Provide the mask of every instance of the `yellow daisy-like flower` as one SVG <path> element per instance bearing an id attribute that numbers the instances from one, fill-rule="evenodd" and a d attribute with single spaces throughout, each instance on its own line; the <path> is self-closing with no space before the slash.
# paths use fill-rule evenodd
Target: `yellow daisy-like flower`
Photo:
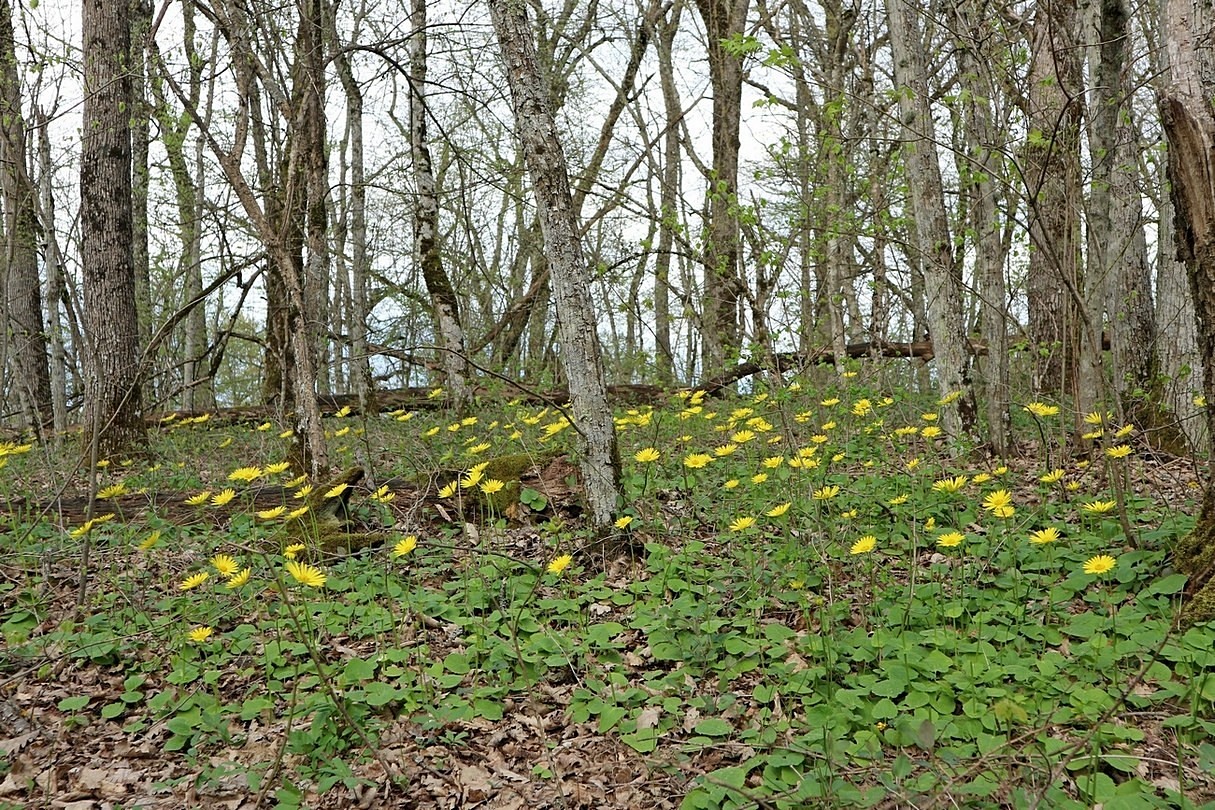
<path id="1" fill-rule="evenodd" d="M 423 433 L 423 437 L 427 438 L 435 436 L 440 430 L 440 426 L 434 426 L 428 430 Z"/>
<path id="2" fill-rule="evenodd" d="M 548 573 L 559 575 L 570 565 L 573 559 L 572 555 L 568 554 L 563 554 L 550 561 L 546 568 Z"/>
<path id="3" fill-rule="evenodd" d="M 262 432 L 269 431 L 272 427 L 272 423 L 268 421 L 260 424 L 256 427 L 256 431 Z"/>
<path id="4" fill-rule="evenodd" d="M 223 554 L 217 554 L 211 560 L 211 564 L 221 576 L 228 577 L 236 573 L 239 567 L 234 558 L 229 555 Z"/>
<path id="5" fill-rule="evenodd" d="M 1070 481 L 1065 484 L 1064 487 L 1067 491 L 1072 492 L 1078 491 L 1081 487 L 1080 482 L 1076 481 Z"/>
<path id="6" fill-rule="evenodd" d="M 851 545 L 849 552 L 852 555 L 858 555 L 870 553 L 876 548 L 876 537 L 872 534 L 863 536 Z"/>
<path id="7" fill-rule="evenodd" d="M 840 398 L 834 397 L 821 400 L 820 404 L 825 407 L 833 407 L 841 402 Z"/>
<path id="8" fill-rule="evenodd" d="M 228 589 L 235 589 L 240 587 L 247 583 L 251 577 L 251 568 L 246 567 L 228 578 L 225 584 Z"/>
<path id="9" fill-rule="evenodd" d="M 1001 489 L 993 492 L 988 495 L 982 500 L 982 507 L 998 517 L 1008 517 L 1012 515 L 1014 510 L 1012 503 L 1012 496 L 1007 490 Z"/>
<path id="10" fill-rule="evenodd" d="M 693 469 L 699 469 L 705 467 L 712 461 L 712 457 L 708 454 L 704 453 L 693 453 L 685 457 L 683 462 L 686 467 Z"/>
<path id="11" fill-rule="evenodd" d="M 905 466 L 908 471 L 913 471 L 919 466 L 921 462 L 918 457 L 914 457 L 906 462 Z"/>
<path id="12" fill-rule="evenodd" d="M 438 491 L 438 496 L 441 498 L 451 498 L 457 491 L 460 483 L 456 480 L 452 480 Z"/>
<path id="13" fill-rule="evenodd" d="M 442 397 L 444 393 L 444 389 L 442 387 L 438 387 L 428 392 L 427 398 L 433 400 Z"/>
<path id="14" fill-rule="evenodd" d="M 469 448 L 466 452 L 470 455 L 476 455 L 489 449 L 492 445 L 486 442 L 480 442 Z"/>
<path id="15" fill-rule="evenodd" d="M 838 515 L 841 519 L 848 520 L 855 519 L 859 513 L 858 509 L 854 508 L 853 509 L 842 512 Z"/>
<path id="16" fill-rule="evenodd" d="M 1113 569 L 1116 565 L 1116 559 L 1108 555 L 1097 555 L 1087 560 L 1083 567 L 1084 573 L 1092 575 L 1102 575 L 1107 573 Z"/>
<path id="17" fill-rule="evenodd" d="M 1112 418 L 1112 414 L 1104 416 L 1099 412 L 1094 411 L 1084 415 L 1083 420 L 1086 424 L 1095 425 L 1102 425 L 1108 418 Z"/>
<path id="18" fill-rule="evenodd" d="M 751 527 L 755 524 L 756 520 L 753 516 L 740 516 L 730 523 L 728 527 L 731 532 L 741 532 Z"/>
<path id="19" fill-rule="evenodd" d="M 909 498 L 908 494 L 902 494 L 887 500 L 887 505 L 892 506 L 896 506 L 904 504 L 908 502 Z"/>
<path id="20" fill-rule="evenodd" d="M 992 476 L 986 472 L 975 474 L 972 480 L 974 484 L 981 484 L 991 480 Z"/>
<path id="21" fill-rule="evenodd" d="M 348 483 L 343 482 L 332 487 L 323 494 L 326 499 L 335 498 L 344 493 L 349 487 Z"/>
<path id="22" fill-rule="evenodd" d="M 829 421 L 821 424 L 821 430 L 826 431 L 832 430 L 837 427 L 837 423 L 834 421 Z"/>
<path id="23" fill-rule="evenodd" d="M 286 507 L 283 505 L 279 505 L 279 506 L 256 512 L 256 516 L 260 519 L 265 520 L 272 520 L 282 515 L 286 511 Z"/>
<path id="24" fill-rule="evenodd" d="M 955 547 L 959 545 L 964 541 L 965 537 L 963 533 L 956 531 L 950 531 L 939 534 L 936 540 L 937 545 L 944 547 Z"/>
<path id="25" fill-rule="evenodd" d="M 233 442 L 233 437 L 230 436 L 223 439 L 217 446 L 218 449 L 223 449 L 229 447 Z"/>
<path id="26" fill-rule="evenodd" d="M 473 467 L 460 481 L 460 486 L 465 489 L 470 489 L 476 486 L 483 479 L 483 472 L 479 469 Z"/>
<path id="27" fill-rule="evenodd" d="M 227 488 L 211 497 L 211 503 L 213 506 L 220 507 L 225 505 L 234 499 L 236 494 L 233 488 Z"/>
<path id="28" fill-rule="evenodd" d="M 1132 434 L 1136 429 L 1133 424 L 1127 424 L 1116 431 L 1114 435 L 1116 439 L 1121 439 Z"/>
<path id="29" fill-rule="evenodd" d="M 199 571 L 187 577 L 180 582 L 178 586 L 179 590 L 190 590 L 199 587 L 209 579 L 209 572 L 205 571 Z"/>
<path id="30" fill-rule="evenodd" d="M 305 484 L 298 488 L 293 494 L 293 498 L 298 499 L 306 499 L 313 491 L 315 487 L 311 484 Z"/>
<path id="31" fill-rule="evenodd" d="M 282 484 L 285 489 L 294 489 L 307 483 L 307 475 L 300 475 Z"/>
<path id="32" fill-rule="evenodd" d="M 829 500 L 838 496 L 841 488 L 837 485 L 828 485 L 812 491 L 812 497 L 816 500 Z"/>
<path id="33" fill-rule="evenodd" d="M 739 444 L 743 444 L 753 440 L 756 435 L 754 431 L 750 430 L 740 430 L 732 434 L 730 438 L 733 443 Z"/>
<path id="34" fill-rule="evenodd" d="M 349 405 L 344 405 L 333 415 L 337 418 L 343 418 L 349 415 L 352 411 L 351 406 Z"/>
<path id="35" fill-rule="evenodd" d="M 306 549 L 306 545 L 302 543 L 293 543 L 284 548 L 283 555 L 287 560 L 294 560 L 298 553 Z"/>
<path id="36" fill-rule="evenodd" d="M 647 447 L 638 451 L 634 454 L 634 458 L 638 463 L 645 464 L 652 463 L 658 461 L 661 456 L 659 451 L 652 447 Z"/>
<path id="37" fill-rule="evenodd" d="M 1093 514 L 1105 514 L 1113 511 L 1116 507 L 1116 501 L 1112 500 L 1106 501 L 1093 501 L 1079 505 L 1083 511 Z"/>
<path id="38" fill-rule="evenodd" d="M 305 505 L 288 512 L 284 519 L 287 521 L 295 520 L 301 517 L 310 511 L 309 505 Z"/>
<path id="39" fill-rule="evenodd" d="M 936 413 L 931 412 L 927 413 L 923 413 L 920 417 L 922 421 L 933 422 L 937 421 L 940 416 Z"/>
<path id="40" fill-rule="evenodd" d="M 128 491 L 124 484 L 120 482 L 106 487 L 97 492 L 97 499 L 106 500 L 120 497 L 128 493 Z"/>
<path id="41" fill-rule="evenodd" d="M 791 502 L 784 502 L 774 507 L 766 512 L 766 516 L 775 518 L 784 515 L 791 507 Z"/>
<path id="42" fill-rule="evenodd" d="M 964 487 L 968 480 L 967 476 L 961 475 L 955 477 L 942 479 L 937 481 L 932 484 L 932 490 L 941 493 L 957 493 Z"/>
<path id="43" fill-rule="evenodd" d="M 922 437 L 930 439 L 938 437 L 942 434 L 942 429 L 935 425 L 930 425 L 923 428 L 920 433 Z"/>
<path id="44" fill-rule="evenodd" d="M 1047 544 L 1055 542 L 1060 539 L 1060 531 L 1054 526 L 1043 529 L 1030 532 L 1029 539 L 1032 544 Z"/>
<path id="45" fill-rule="evenodd" d="M 385 504 L 390 502 L 395 499 L 397 493 L 389 492 L 389 486 L 385 484 L 380 486 L 372 495 L 372 499 Z"/>
<path id="46" fill-rule="evenodd" d="M 625 529 L 634 521 L 634 517 L 630 515 L 625 515 L 615 519 L 614 524 L 615 528 L 620 529 Z"/>
<path id="47" fill-rule="evenodd" d="M 1192 398 L 1192 402 L 1196 407 L 1201 408 L 1205 407 L 1207 403 L 1204 395 L 1196 395 Z"/>
<path id="48" fill-rule="evenodd" d="M 766 473 L 759 473 L 751 476 L 751 483 L 757 485 L 761 484 L 767 481 L 770 476 Z"/>
<path id="49" fill-rule="evenodd" d="M 1051 405 L 1037 401 L 1025 405 L 1024 410 L 1038 417 L 1043 418 L 1053 416 L 1058 414 L 1060 410 L 1059 406 Z"/>
<path id="50" fill-rule="evenodd" d="M 1133 452 L 1132 449 L 1129 445 L 1122 444 L 1107 448 L 1106 455 L 1114 459 L 1120 459 L 1125 458 Z"/>
<path id="51" fill-rule="evenodd" d="M 417 545 L 417 539 L 416 535 L 409 534 L 403 538 L 394 545 L 392 552 L 392 557 L 402 557 L 410 553 L 416 549 Z"/>
<path id="52" fill-rule="evenodd" d="M 228 476 L 228 480 L 233 481 L 238 481 L 251 482 L 262 476 L 263 471 L 260 467 L 254 466 L 248 466 L 239 468 L 231 472 Z"/>
<path id="53" fill-rule="evenodd" d="M 192 506 L 200 506 L 208 503 L 212 495 L 212 491 L 208 489 L 200 492 L 184 500 L 186 504 Z"/>
<path id="54" fill-rule="evenodd" d="M 136 546 L 141 551 L 148 551 L 157 544 L 161 536 L 161 530 L 155 530 Z"/>
<path id="55" fill-rule="evenodd" d="M 202 643 L 208 640 L 213 635 L 213 628 L 206 626 L 198 626 L 189 631 L 188 637 L 191 642 L 198 643 Z"/>
<path id="56" fill-rule="evenodd" d="M 1046 484 L 1054 484 L 1059 482 L 1064 476 L 1064 469 L 1057 468 L 1039 477 L 1039 481 Z"/>
<path id="57" fill-rule="evenodd" d="M 111 463 L 109 459 L 102 459 L 97 462 L 96 467 L 100 469 L 104 469 L 109 467 Z"/>
<path id="58" fill-rule="evenodd" d="M 739 479 L 729 479 L 722 484 L 723 488 L 730 490 L 738 487 L 740 483 Z"/>
<path id="59" fill-rule="evenodd" d="M 304 563 L 289 561 L 286 565 L 287 572 L 295 581 L 307 587 L 321 588 L 326 583 L 326 575 L 317 567 Z"/>
<path id="60" fill-rule="evenodd" d="M 924 528 L 926 531 L 930 531 L 934 529 L 936 525 L 936 521 L 935 517 L 928 517 L 924 524 Z"/>
<path id="61" fill-rule="evenodd" d="M 716 447 L 713 452 L 714 456 L 719 457 L 723 457 L 731 455 L 738 449 L 738 445 L 733 443 L 728 443 Z"/>
<path id="62" fill-rule="evenodd" d="M 500 491 L 504 488 L 505 484 L 503 481 L 496 479 L 489 479 L 480 483 L 480 488 L 486 495 L 491 495 Z"/>
<path id="63" fill-rule="evenodd" d="M 268 476 L 278 474 L 288 470 L 290 466 L 289 462 L 285 461 L 281 461 L 269 465 L 264 468 L 263 473 Z"/>

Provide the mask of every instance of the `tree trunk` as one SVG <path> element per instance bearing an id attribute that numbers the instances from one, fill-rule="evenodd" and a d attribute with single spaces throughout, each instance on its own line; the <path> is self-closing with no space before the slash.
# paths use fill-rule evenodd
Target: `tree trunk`
<path id="1" fill-rule="evenodd" d="M 35 123 L 38 134 L 38 176 L 41 214 L 44 219 L 41 228 L 44 240 L 44 258 L 46 270 L 46 288 L 47 332 L 50 354 L 50 382 L 53 412 L 53 422 L 57 437 L 67 428 L 67 386 L 68 372 L 64 336 L 65 329 L 60 314 L 60 301 L 63 289 L 63 263 L 54 227 L 54 167 L 51 154 L 48 117 L 39 109 L 35 115 Z"/>
<path id="2" fill-rule="evenodd" d="M 128 453 L 144 443 L 146 432 L 141 410 L 138 328 L 132 248 L 132 166 L 130 121 L 132 100 L 129 76 L 130 36 L 128 0 L 85 0 L 83 4 L 83 47 L 84 77 L 83 132 L 80 177 L 80 223 L 85 325 L 89 341 L 86 357 L 85 415 L 86 441 L 96 440 L 99 458 Z"/>
<path id="3" fill-rule="evenodd" d="M 729 50 L 728 42 L 744 33 L 750 0 L 695 0 L 705 28 L 712 101 L 712 137 L 713 163 L 709 177 L 707 239 L 704 251 L 704 278 L 702 332 L 704 372 L 709 375 L 719 371 L 742 350 L 738 309 L 744 285 L 739 275 L 738 175 L 742 94 L 742 59 Z"/>
<path id="4" fill-rule="evenodd" d="M 415 249 L 430 299 L 435 322 L 440 365 L 443 369 L 449 400 L 457 410 L 464 410 L 470 403 L 469 368 L 458 299 L 443 265 L 438 237 L 439 210 L 434 172 L 427 136 L 427 118 L 429 114 L 426 103 L 427 59 L 427 0 L 412 0 L 410 18 L 411 27 L 409 69 L 410 143 L 413 162 L 413 177 L 417 195 L 414 217 L 414 233 Z"/>
<path id="5" fill-rule="evenodd" d="M 655 23 L 657 30 L 655 38 L 664 113 L 663 123 L 662 172 L 660 183 L 658 252 L 654 267 L 654 309 L 655 363 L 659 384 L 669 384 L 675 377 L 670 308 L 671 272 L 676 230 L 679 226 L 678 212 L 681 153 L 679 126 L 683 112 L 674 70 L 674 42 L 683 5 L 677 0 L 667 16 L 662 14 Z"/>
<path id="6" fill-rule="evenodd" d="M 38 267 L 38 248 L 41 232 L 36 211 L 37 191 L 29 175 L 20 83 L 18 77 L 10 0 L 0 0 L 0 188 L 3 192 L 4 230 L 7 237 L 3 262 L 5 283 L 0 289 L 6 304 L 7 323 L 0 326 L 11 331 L 13 371 L 27 423 L 40 438 L 53 422 L 53 405 Z"/>
<path id="7" fill-rule="evenodd" d="M 1164 0 L 1165 34 L 1170 76 L 1158 102 L 1168 144 L 1168 175 L 1174 208 L 1178 258 L 1185 263 L 1197 316 L 1199 349 L 1204 373 L 1208 435 L 1215 435 L 1215 353 L 1215 9 L 1201 0 Z M 1215 469 L 1209 461 L 1202 510 L 1195 530 L 1176 547 L 1175 558 L 1178 569 L 1191 577 L 1185 590 L 1189 599 L 1182 617 L 1188 624 L 1215 618 L 1215 487 L 1210 486 Z"/>
<path id="8" fill-rule="evenodd" d="M 521 0 L 487 0 L 506 69 L 518 133 L 521 140 L 536 199 L 555 296 L 561 344 L 561 360 L 568 381 L 573 419 L 581 439 L 581 466 L 594 527 L 603 532 L 611 527 L 621 499 L 619 480 L 620 466 L 614 423 L 607 397 L 596 327 L 597 320 L 589 291 L 590 281 L 579 238 L 564 154 L 549 104 L 548 95 L 536 57 L 533 39 Z"/>
<path id="9" fill-rule="evenodd" d="M 903 151 L 915 222 L 916 251 L 919 255 L 924 281 L 928 328 L 933 342 L 937 389 L 942 400 L 941 423 L 947 434 L 957 437 L 973 429 L 976 407 L 969 377 L 969 362 L 962 305 L 961 272 L 953 254 L 929 100 L 926 71 L 922 50 L 922 34 L 905 0 L 886 0 L 887 14 L 904 143 Z"/>

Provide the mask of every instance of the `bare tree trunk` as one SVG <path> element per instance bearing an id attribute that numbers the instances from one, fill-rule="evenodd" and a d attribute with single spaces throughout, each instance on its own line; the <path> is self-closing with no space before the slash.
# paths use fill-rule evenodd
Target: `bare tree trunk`
<path id="1" fill-rule="evenodd" d="M 1164 0 L 1165 32 L 1171 75 L 1159 101 L 1163 125 L 1168 141 L 1168 174 L 1175 212 L 1178 256 L 1185 263 L 1197 315 L 1199 349 L 1202 360 L 1205 393 L 1208 403 L 1215 403 L 1215 9 L 1201 0 Z M 1182 618 L 1191 623 L 1215 618 L 1215 487 L 1210 486 L 1215 467 L 1209 463 L 1201 514 L 1193 532 L 1175 547 L 1177 568 L 1191 577 L 1185 589 L 1189 600 Z M 1208 404 L 1206 411 L 1208 435 L 1215 435 L 1215 408 Z"/>
<path id="2" fill-rule="evenodd" d="M 673 47 L 682 11 L 682 0 L 675 0 L 668 16 L 662 15 L 657 22 L 656 48 L 664 113 L 663 121 L 662 174 L 660 180 L 660 198 L 658 248 L 654 269 L 654 318 L 656 366 L 660 383 L 668 383 L 674 379 L 674 356 L 671 337 L 670 296 L 671 286 L 671 271 L 678 217 L 678 202 L 681 154 L 679 127 L 683 114 L 678 88 L 675 81 Z"/>
<path id="3" fill-rule="evenodd" d="M 152 301 L 148 212 L 150 181 L 149 155 L 150 135 L 149 119 L 151 107 L 148 95 L 148 61 L 145 45 L 152 22 L 152 3 L 148 0 L 130 0 L 131 43 L 130 72 L 132 105 L 131 111 L 132 185 L 132 257 L 134 272 L 139 346 L 149 346 L 155 315 Z M 157 400 L 156 374 L 145 373 L 141 382 L 145 389 L 143 394 L 145 403 Z"/>
<path id="4" fill-rule="evenodd" d="M 536 57 L 533 38 L 521 0 L 487 0 L 506 67 L 518 132 L 524 149 L 543 231 L 558 313 L 562 363 L 569 386 L 574 422 L 582 440 L 581 465 L 594 527 L 604 532 L 611 527 L 621 498 L 619 481 L 620 465 L 613 416 L 607 400 L 594 308 L 589 293 L 589 270 L 583 257 L 564 155 L 549 105 L 548 95 Z"/>
<path id="5" fill-rule="evenodd" d="M 409 69 L 410 143 L 413 162 L 413 177 L 417 195 L 414 217 L 414 235 L 415 247 L 435 318 L 440 358 L 450 401 L 455 408 L 462 410 L 468 406 L 472 396 L 469 384 L 469 368 L 458 299 L 443 265 L 438 237 L 438 210 L 437 192 L 427 136 L 426 82 L 427 78 L 427 0 L 412 0 L 410 18 L 411 29 Z"/>
<path id="6" fill-rule="evenodd" d="M 90 343 L 86 359 L 86 441 L 95 440 L 101 457 L 128 453 L 145 442 L 146 433 L 141 410 L 138 326 L 132 246 L 132 210 L 130 109 L 132 102 L 128 62 L 130 55 L 130 20 L 126 1 L 86 0 L 83 5 L 83 50 L 84 72 L 83 135 L 80 176 L 81 212 L 81 246 L 86 326 Z"/>
<path id="7" fill-rule="evenodd" d="M 741 349 L 741 336 L 738 311 L 744 285 L 739 273 L 738 177 L 742 92 L 742 62 L 740 57 L 729 52 L 727 43 L 744 32 L 750 0 L 696 0 L 696 5 L 705 26 L 712 101 L 712 134 L 713 166 L 709 176 L 707 242 L 704 253 L 704 277 L 702 331 L 704 372 L 709 375 L 721 371 Z"/>
<path id="8" fill-rule="evenodd" d="M 946 432 L 956 437 L 973 430 L 976 408 L 969 377 L 969 362 L 962 305 L 961 272 L 953 254 L 929 100 L 926 71 L 922 50 L 922 34 L 905 0 L 886 0 L 888 21 L 904 142 L 903 150 L 916 228 L 916 251 L 920 257 L 924 281 L 928 326 L 933 342 L 937 389 L 944 403 L 941 407 L 941 423 Z"/>
<path id="9" fill-rule="evenodd" d="M 37 192 L 28 172 L 25 129 L 12 23 L 12 9 L 8 0 L 0 0 L 0 188 L 3 192 L 5 242 L 3 299 L 8 323 L 0 322 L 0 327 L 11 332 L 14 375 L 28 424 L 41 439 L 53 420 L 53 406 L 38 266 L 38 245 L 41 234 L 36 210 Z"/>
<path id="10" fill-rule="evenodd" d="M 67 428 L 67 363 L 60 312 L 60 301 L 63 290 L 63 264 L 54 227 L 53 168 L 51 155 L 48 117 L 40 109 L 34 117 L 38 134 L 38 174 L 41 216 L 44 218 L 40 229 L 43 236 L 46 277 L 47 334 L 50 352 L 50 386 L 52 401 L 53 423 L 57 436 Z"/>

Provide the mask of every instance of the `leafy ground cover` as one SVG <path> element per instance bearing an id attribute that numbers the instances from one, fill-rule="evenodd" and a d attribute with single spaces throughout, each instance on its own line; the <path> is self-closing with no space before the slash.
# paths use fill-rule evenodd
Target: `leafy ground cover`
<path id="1" fill-rule="evenodd" d="M 1174 623 L 1185 579 L 1170 569 L 1169 548 L 1192 524 L 1193 465 L 1152 456 L 1136 429 L 1101 413 L 1086 416 L 1093 452 L 1081 459 L 1061 452 L 1072 419 L 1051 403 L 1028 403 L 1016 416 L 1027 458 L 1009 465 L 943 446 L 934 403 L 842 378 L 722 399 L 683 396 L 618 415 L 628 502 L 617 523 L 627 555 L 601 557 L 579 523 L 574 468 L 566 461 L 573 430 L 559 409 L 496 403 L 469 417 L 400 411 L 364 419 L 338 413 L 328 423 L 338 459 L 370 472 L 356 487 L 292 479 L 282 460 L 288 436 L 276 424 L 219 426 L 205 419 L 168 421 L 157 430 L 149 458 L 103 464 L 92 511 L 81 494 L 91 473 L 68 459 L 10 442 L 0 446 L 3 560 L 0 564 L 0 806 L 465 807 L 1197 807 L 1215 799 L 1215 629 Z M 351 535 L 332 526 L 323 505 L 348 502 Z M 537 462 L 524 474 L 499 460 L 522 455 Z"/>

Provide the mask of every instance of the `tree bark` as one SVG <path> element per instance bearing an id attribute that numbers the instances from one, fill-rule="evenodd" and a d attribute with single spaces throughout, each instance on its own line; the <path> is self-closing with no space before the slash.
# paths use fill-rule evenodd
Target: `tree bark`
<path id="1" fill-rule="evenodd" d="M 1168 175 L 1174 208 L 1178 257 L 1186 266 L 1197 317 L 1199 351 L 1204 372 L 1208 435 L 1215 435 L 1215 353 L 1215 10 L 1203 0 L 1164 0 L 1165 34 L 1171 75 L 1158 101 L 1168 145 Z M 1178 569 L 1190 576 L 1186 591 L 1189 598 L 1182 619 L 1191 623 L 1215 618 L 1215 487 L 1211 487 L 1215 466 L 1208 461 L 1207 480 L 1200 517 L 1193 532 L 1176 547 L 1175 558 Z"/>
<path id="2" fill-rule="evenodd" d="M 7 329 L 11 331 L 14 378 L 28 425 L 41 438 L 53 421 L 53 405 L 38 267 L 38 248 L 41 232 L 37 216 L 37 191 L 27 169 L 26 135 L 12 21 L 12 9 L 9 0 L 0 0 L 0 185 L 4 200 L 4 231 L 7 237 L 3 266 L 6 272 L 2 289 L 7 317 Z"/>
<path id="3" fill-rule="evenodd" d="M 612 526 L 621 498 L 619 481 L 620 465 L 613 418 L 607 397 L 596 325 L 597 320 L 589 291 L 589 270 L 583 257 L 564 154 L 549 105 L 548 95 L 537 60 L 533 38 L 521 0 L 487 0 L 507 73 L 516 125 L 523 148 L 536 200 L 555 295 L 561 344 L 561 361 L 568 381 L 574 423 L 581 437 L 581 466 L 594 528 L 604 532 Z"/>
<path id="4" fill-rule="evenodd" d="M 129 75 L 130 36 L 128 0 L 84 0 L 82 25 L 84 76 L 83 131 L 80 177 L 80 225 L 85 324 L 89 342 L 86 352 L 86 440 L 95 440 L 100 458 L 129 453 L 145 442 L 146 432 L 141 412 L 139 335 L 132 250 L 132 163 L 130 123 L 132 98 Z"/>
<path id="5" fill-rule="evenodd" d="M 942 401 L 941 423 L 946 432 L 956 437 L 973 430 L 976 407 L 970 380 L 962 302 L 961 271 L 953 254 L 929 100 L 926 69 L 922 52 L 922 34 L 905 0 L 885 0 L 904 141 L 903 151 L 914 214 L 917 253 L 920 257 L 924 280 L 928 327 L 934 346 L 937 389 Z"/>

